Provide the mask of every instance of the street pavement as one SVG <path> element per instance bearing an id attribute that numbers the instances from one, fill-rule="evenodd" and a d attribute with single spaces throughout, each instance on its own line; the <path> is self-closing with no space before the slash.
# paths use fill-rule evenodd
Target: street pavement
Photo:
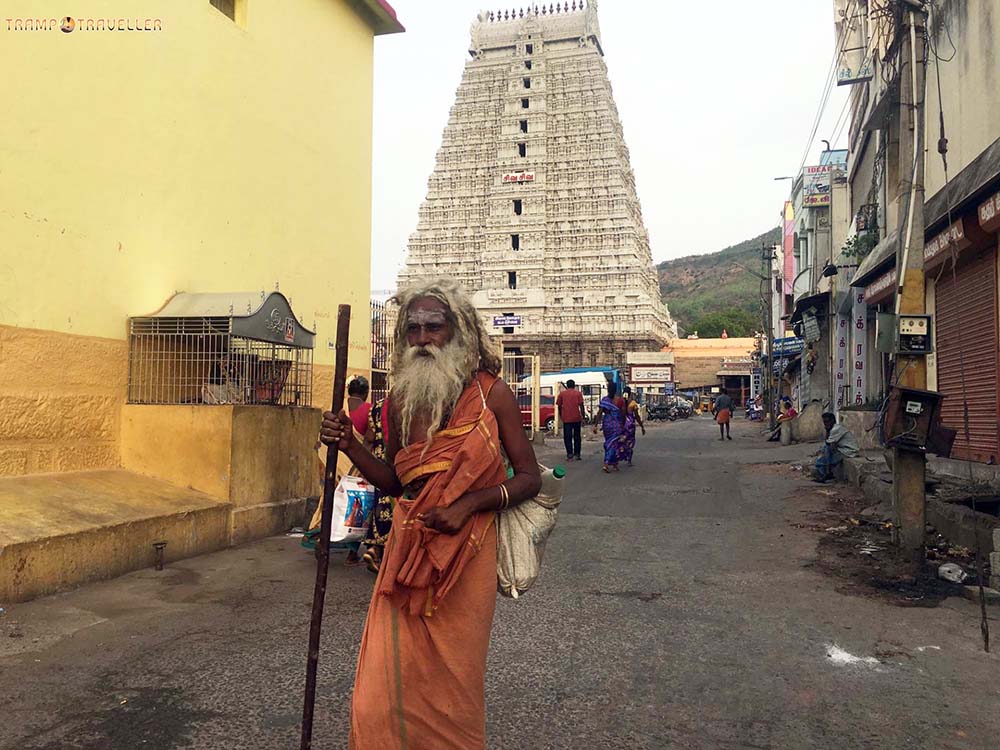
<path id="1" fill-rule="evenodd" d="M 1000 657 L 982 652 L 975 604 L 954 596 L 933 607 L 899 607 L 883 599 L 849 592 L 817 569 L 817 533 L 799 521 L 820 510 L 825 497 L 795 472 L 774 463 L 806 457 L 809 447 L 765 444 L 756 426 L 737 419 L 732 442 L 719 443 L 716 427 L 706 416 L 652 427 L 638 445 L 636 466 L 608 476 L 600 472 L 600 442 L 587 440 L 584 462 L 570 464 L 561 514 L 536 587 L 518 601 L 498 601 L 487 679 L 489 748 L 683 748 L 687 749 L 852 748 L 996 749 L 1000 744 Z M 0 615 L 0 748 L 17 750 L 245 749 L 297 748 L 315 560 L 293 538 L 277 537 L 18 605 Z M 331 568 L 320 668 L 314 748 L 345 748 L 354 663 L 373 576 L 362 568 L 345 568 L 340 554 Z M 538 452 L 543 463 L 557 461 L 562 450 L 554 440 Z"/>

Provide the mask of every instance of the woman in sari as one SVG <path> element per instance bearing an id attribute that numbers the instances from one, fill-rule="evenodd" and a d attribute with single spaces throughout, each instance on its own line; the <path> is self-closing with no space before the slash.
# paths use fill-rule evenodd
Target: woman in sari
<path id="1" fill-rule="evenodd" d="M 364 540 L 366 551 L 363 558 L 369 570 L 378 573 L 385 546 L 391 530 L 394 505 L 394 499 L 375 487 L 375 506 Z M 387 400 L 381 400 L 373 406 L 369 415 L 368 429 L 365 435 L 365 443 L 370 449 L 373 455 L 381 460 L 385 460 L 386 456 L 384 434 L 386 428 Z"/>
<path id="2" fill-rule="evenodd" d="M 368 401 L 370 387 L 367 379 L 363 376 L 357 376 L 348 383 L 348 390 L 347 409 L 353 426 L 356 432 L 361 435 L 366 435 L 369 428 L 370 416 L 372 406 Z M 348 554 L 344 565 L 351 566 L 358 565 L 362 562 L 359 554 L 361 542 L 347 542 Z"/>
<path id="3" fill-rule="evenodd" d="M 616 398 L 616 387 L 615 383 L 608 383 L 608 395 L 601 399 L 598 412 L 604 437 L 604 455 L 603 472 L 618 471 L 620 444 L 624 437 L 624 401 L 620 398 Z M 597 434 L 597 426 L 595 421 L 594 434 Z"/>
<path id="4" fill-rule="evenodd" d="M 629 389 L 625 389 L 623 393 L 625 405 L 624 436 L 620 444 L 620 459 L 626 462 L 628 466 L 633 466 L 633 457 L 636 440 L 636 424 L 640 427 L 643 435 L 645 435 L 645 429 L 640 414 L 640 406 L 633 398 Z"/>

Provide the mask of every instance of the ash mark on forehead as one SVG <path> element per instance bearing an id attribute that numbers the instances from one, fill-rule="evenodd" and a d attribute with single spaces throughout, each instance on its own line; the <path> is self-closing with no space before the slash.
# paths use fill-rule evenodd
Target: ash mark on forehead
<path id="1" fill-rule="evenodd" d="M 407 318 L 408 322 L 420 325 L 424 325 L 432 323 L 444 323 L 448 321 L 444 311 L 433 309 L 411 309 L 408 313 Z"/>

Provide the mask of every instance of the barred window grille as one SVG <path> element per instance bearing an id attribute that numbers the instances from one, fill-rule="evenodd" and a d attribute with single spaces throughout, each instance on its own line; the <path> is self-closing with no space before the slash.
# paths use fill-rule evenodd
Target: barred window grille
<path id="1" fill-rule="evenodd" d="M 389 374 L 394 345 L 396 312 L 395 306 L 389 303 L 372 300 L 370 304 L 371 320 L 371 400 L 373 404 L 387 397 L 390 389 Z"/>
<path id="2" fill-rule="evenodd" d="M 299 324 L 283 296 L 274 292 L 265 299 L 257 297 L 257 310 L 243 315 L 168 315 L 178 298 L 186 298 L 186 309 L 198 309 L 200 297 L 219 297 L 223 295 L 178 295 L 159 313 L 153 316 L 131 318 L 129 324 L 128 402 L 132 404 L 215 404 L 309 406 L 312 401 L 313 334 Z M 200 305 L 205 311 L 216 312 L 219 302 Z M 240 304 L 246 308 L 246 295 L 239 295 Z"/>

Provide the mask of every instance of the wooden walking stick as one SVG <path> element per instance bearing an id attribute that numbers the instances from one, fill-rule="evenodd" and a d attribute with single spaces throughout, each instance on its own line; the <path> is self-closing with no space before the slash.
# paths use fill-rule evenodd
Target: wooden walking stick
<path id="1" fill-rule="evenodd" d="M 310 629 L 300 750 L 310 750 L 311 746 L 321 628 L 326 593 L 333 504 L 337 481 L 336 475 L 339 451 L 339 445 L 335 443 L 327 446 L 326 463 L 322 501 L 321 528 L 317 546 L 317 567 Z M 332 409 L 333 413 L 339 413 L 343 408 L 345 392 L 351 306 L 339 304 L 336 338 L 336 353 Z"/>

